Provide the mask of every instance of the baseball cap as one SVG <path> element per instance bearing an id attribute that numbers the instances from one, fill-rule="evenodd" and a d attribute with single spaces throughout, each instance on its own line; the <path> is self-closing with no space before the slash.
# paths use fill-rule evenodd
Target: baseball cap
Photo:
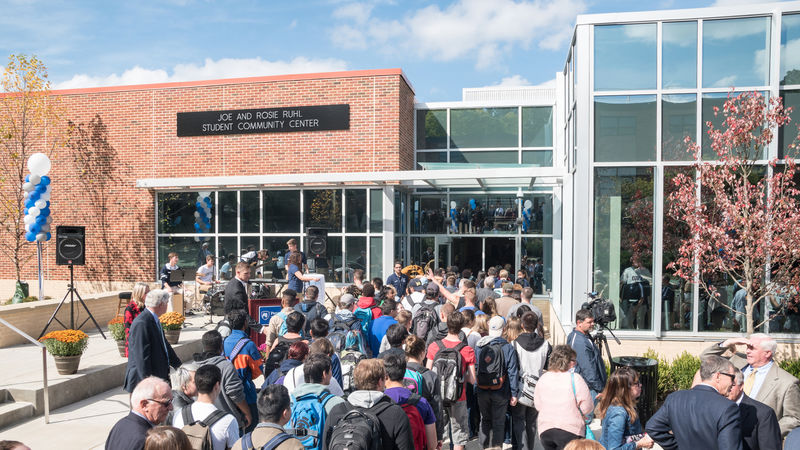
<path id="1" fill-rule="evenodd" d="M 415 278 L 411 280 L 410 281 L 408 286 L 413 290 L 416 291 L 424 291 L 424 286 L 422 282 L 419 278 Z"/>
<path id="2" fill-rule="evenodd" d="M 341 307 L 346 307 L 350 305 L 355 302 L 355 297 L 348 293 L 346 293 L 341 295 L 339 302 Z"/>
<path id="3" fill-rule="evenodd" d="M 498 337 L 502 336 L 503 329 L 505 325 L 505 319 L 501 316 L 496 316 L 491 318 L 489 322 L 489 328 L 488 335 L 494 337 Z"/>

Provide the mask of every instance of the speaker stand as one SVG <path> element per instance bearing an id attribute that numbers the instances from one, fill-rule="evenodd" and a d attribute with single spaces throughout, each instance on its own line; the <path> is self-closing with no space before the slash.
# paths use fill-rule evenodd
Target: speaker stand
<path id="1" fill-rule="evenodd" d="M 59 311 L 69 296 L 70 300 L 70 325 L 69 329 L 80 329 L 91 319 L 97 329 L 104 339 L 107 339 L 101 328 L 94 318 L 83 300 L 74 285 L 74 268 L 73 264 L 69 264 L 70 276 L 70 282 L 68 285 L 68 291 L 63 298 L 47 323 L 39 336 L 40 339 L 45 333 L 53 321 L 59 322 L 58 323 L 67 330 L 67 326 L 59 320 L 56 316 Z M 88 316 L 77 328 L 75 327 L 74 306 L 74 297 L 77 296 L 77 297 Z"/>

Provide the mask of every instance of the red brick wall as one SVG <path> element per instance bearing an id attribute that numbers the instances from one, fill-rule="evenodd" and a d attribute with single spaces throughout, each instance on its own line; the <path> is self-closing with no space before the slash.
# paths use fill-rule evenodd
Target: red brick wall
<path id="1" fill-rule="evenodd" d="M 67 119 L 82 125 L 99 118 L 107 130 L 106 152 L 116 155 L 106 160 L 95 160 L 93 167 L 110 177 L 111 184 L 101 191 L 96 180 L 88 180 L 76 164 L 71 149 L 63 148 L 51 155 L 53 188 L 51 207 L 54 225 L 85 225 L 87 229 L 87 267 L 76 269 L 76 277 L 82 279 L 127 281 L 152 280 L 155 263 L 154 192 L 135 187 L 136 179 L 174 177 L 408 170 L 413 168 L 413 92 L 400 70 L 374 71 L 280 77 L 166 85 L 92 89 L 56 92 L 61 99 Z M 321 105 L 350 104 L 350 130 L 337 131 L 274 133 L 203 137 L 176 137 L 176 112 Z M 52 240 L 45 245 L 45 279 L 67 280 L 68 269 L 54 264 L 55 226 Z M 0 279 L 14 279 L 12 263 L 4 258 L 0 263 Z M 34 260 L 23 270 L 22 279 L 37 277 Z M 108 227 L 98 226 L 102 212 L 106 214 Z"/>

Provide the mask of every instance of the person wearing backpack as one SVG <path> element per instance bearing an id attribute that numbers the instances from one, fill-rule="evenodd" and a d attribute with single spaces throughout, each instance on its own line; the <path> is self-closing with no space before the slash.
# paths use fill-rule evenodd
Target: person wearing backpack
<path id="1" fill-rule="evenodd" d="M 343 348 L 346 337 L 346 333 L 334 336 L 329 336 L 330 323 L 326 320 L 322 318 L 317 318 L 312 321 L 310 330 L 312 342 L 317 339 L 326 338 L 330 341 L 334 348 L 331 356 L 332 374 L 333 378 L 341 385 L 342 381 L 341 368 L 341 363 L 337 352 Z M 337 347 L 333 342 L 334 337 L 341 342 L 341 348 L 335 348 Z"/>
<path id="2" fill-rule="evenodd" d="M 453 450 L 464 450 L 469 437 L 468 422 L 466 403 L 466 391 L 467 385 L 475 384 L 476 377 L 475 370 L 475 353 L 463 340 L 460 336 L 463 320 L 461 312 L 453 311 L 447 319 L 447 326 L 448 332 L 444 339 L 433 342 L 427 348 L 427 368 L 435 372 L 440 379 L 440 393 L 443 404 L 443 413 L 451 428 Z M 453 308 L 452 304 L 447 304 L 442 307 L 443 311 L 447 307 Z"/>
<path id="3" fill-rule="evenodd" d="M 306 359 L 302 367 L 305 382 L 297 386 L 294 391 L 290 393 L 293 400 L 291 417 L 288 425 L 296 436 L 300 439 L 306 449 L 322 450 L 322 436 L 327 418 L 334 407 L 345 402 L 342 398 L 331 393 L 328 385 L 332 382 L 331 365 L 330 358 L 323 353 L 311 353 Z"/>
<path id="4" fill-rule="evenodd" d="M 281 383 L 286 386 L 291 396 L 295 397 L 295 391 L 305 383 L 304 370 L 305 360 L 303 364 L 293 369 L 286 373 Z M 333 345 L 325 338 L 320 338 L 312 343 L 309 347 L 309 357 L 314 354 L 322 354 L 330 358 L 333 353 Z M 344 396 L 343 390 L 335 378 L 331 377 L 326 385 L 328 391 L 337 396 Z"/>
<path id="5" fill-rule="evenodd" d="M 386 375 L 384 394 L 391 398 L 394 402 L 402 407 L 408 417 L 414 441 L 414 450 L 435 450 L 438 445 L 436 430 L 436 418 L 432 408 L 425 398 L 417 393 L 413 393 L 404 386 L 403 380 L 406 373 L 407 363 L 405 354 L 401 351 L 386 354 L 383 358 Z"/>
<path id="6" fill-rule="evenodd" d="M 227 317 L 232 327 L 232 333 L 224 340 L 224 354 L 232 363 L 242 381 L 246 401 L 251 412 L 251 417 L 255 417 L 257 413 L 257 394 L 253 380 L 262 375 L 261 367 L 262 357 L 256 345 L 247 336 L 245 331 L 248 327 L 247 321 L 248 315 L 243 310 L 232 310 Z M 245 429 L 250 432 L 255 425 L 254 421 Z"/>
<path id="7" fill-rule="evenodd" d="M 539 324 L 538 315 L 530 310 L 521 316 L 523 331 L 512 344 L 516 352 L 519 365 L 519 395 L 517 405 L 512 406 L 512 447 L 527 450 L 533 449 L 537 430 L 537 419 L 538 413 L 533 402 L 533 397 L 538 380 L 547 367 L 552 347 L 537 331 Z"/>
<path id="8" fill-rule="evenodd" d="M 414 278 L 409 281 L 406 290 L 406 294 L 401 302 L 404 309 L 414 314 L 418 308 L 426 298 L 425 291 L 425 284 L 422 278 Z M 438 305 L 438 300 L 434 303 Z"/>
<path id="9" fill-rule="evenodd" d="M 315 286 L 309 286 L 305 292 L 304 300 L 301 302 L 295 305 L 294 310 L 304 315 L 305 319 L 303 330 L 303 335 L 308 336 L 310 331 L 310 325 L 313 320 L 317 318 L 324 318 L 328 313 L 326 308 L 316 300 L 319 294 L 319 289 Z"/>
<path id="10" fill-rule="evenodd" d="M 235 443 L 231 450 L 251 450 L 255 449 L 274 450 L 304 450 L 302 443 L 293 436 L 287 433 L 283 426 L 288 423 L 291 416 L 291 399 L 285 387 L 281 385 L 270 385 L 261 390 L 258 397 L 259 422 L 252 433 L 247 433 Z"/>
<path id="11" fill-rule="evenodd" d="M 380 306 L 382 315 L 374 320 L 369 335 L 369 341 L 370 349 L 373 355 L 378 355 L 380 352 L 380 344 L 389 327 L 397 323 L 395 317 L 397 313 L 397 305 L 395 300 L 386 298 L 381 308 Z"/>
<path id="12" fill-rule="evenodd" d="M 414 380 L 417 385 L 416 393 L 420 394 L 431 406 L 435 416 L 436 422 L 436 432 L 437 440 L 440 445 L 444 437 L 444 425 L 441 395 L 440 379 L 436 373 L 428 369 L 424 363 L 426 352 L 426 346 L 424 341 L 415 335 L 409 335 L 406 339 L 404 344 L 407 361 L 405 378 Z M 407 389 L 410 389 L 408 383 L 404 380 Z"/>
<path id="13" fill-rule="evenodd" d="M 173 427 L 182 429 L 188 436 L 194 450 L 224 450 L 232 447 L 239 438 L 239 428 L 234 416 L 218 409 L 213 405 L 220 393 L 222 374 L 219 368 L 213 365 L 205 365 L 198 368 L 195 374 L 195 383 L 198 393 L 197 400 L 175 412 L 172 422 Z"/>
<path id="14" fill-rule="evenodd" d="M 286 327 L 286 333 L 276 339 L 272 346 L 265 362 L 265 366 L 264 371 L 270 374 L 286 359 L 289 347 L 296 342 L 302 341 L 308 344 L 308 340 L 304 338 L 301 334 L 305 321 L 305 316 L 301 313 L 293 311 L 286 317 L 284 324 Z"/>
<path id="15" fill-rule="evenodd" d="M 396 323 L 389 327 L 384 338 L 384 342 L 386 342 L 387 348 L 381 352 L 378 356 L 380 359 L 385 354 L 392 352 L 399 352 L 404 355 L 403 345 L 406 339 L 409 335 L 408 330 L 401 323 Z"/>
<path id="16" fill-rule="evenodd" d="M 476 371 L 477 379 L 476 397 L 481 416 L 479 435 L 481 445 L 485 448 L 501 448 L 503 444 L 506 413 L 509 405 L 513 406 L 517 404 L 519 383 L 518 378 L 518 362 L 515 350 L 502 336 L 505 324 L 503 317 L 495 316 L 489 322 L 489 334 L 478 341 L 475 356 L 477 363 Z"/>
<path id="17" fill-rule="evenodd" d="M 542 323 L 542 311 L 536 306 L 531 303 L 533 292 L 533 288 L 527 287 L 520 291 L 521 302 L 514 305 L 509 309 L 506 319 L 507 320 L 512 316 L 521 317 L 526 311 L 532 311 L 537 315 L 540 326 Z"/>
<path id="18" fill-rule="evenodd" d="M 271 317 L 265 332 L 265 342 L 267 348 L 271 348 L 275 340 L 279 336 L 285 333 L 285 328 L 283 325 L 287 315 L 294 311 L 294 307 L 297 303 L 297 292 L 291 289 L 285 289 L 282 294 L 281 306 L 282 308 L 279 313 Z"/>
<path id="19" fill-rule="evenodd" d="M 354 378 L 357 389 L 349 395 L 346 402 L 333 408 L 326 421 L 324 437 L 324 448 L 334 450 L 347 448 L 351 450 L 363 449 L 386 450 L 409 450 L 414 448 L 413 437 L 409 421 L 405 411 L 384 394 L 386 373 L 382 361 L 378 359 L 368 359 L 360 362 L 355 369 Z"/>
<path id="20" fill-rule="evenodd" d="M 365 310 L 369 310 L 371 313 L 371 319 L 374 320 L 382 315 L 382 311 L 377 305 L 374 296 L 375 292 L 374 287 L 369 283 L 363 285 L 361 295 L 359 298 L 357 304 L 358 309 Z"/>

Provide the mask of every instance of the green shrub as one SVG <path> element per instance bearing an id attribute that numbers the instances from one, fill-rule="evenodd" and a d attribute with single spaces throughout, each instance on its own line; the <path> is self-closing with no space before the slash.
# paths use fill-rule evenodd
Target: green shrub
<path id="1" fill-rule="evenodd" d="M 800 359 L 786 359 L 779 362 L 779 367 L 785 370 L 794 376 L 800 379 Z"/>
<path id="2" fill-rule="evenodd" d="M 667 395 L 678 390 L 690 389 L 694 375 L 700 367 L 700 359 L 686 351 L 670 362 L 660 356 L 652 349 L 648 349 L 642 356 L 646 358 L 654 359 L 658 361 L 658 388 L 657 399 L 659 403 L 664 401 Z"/>

